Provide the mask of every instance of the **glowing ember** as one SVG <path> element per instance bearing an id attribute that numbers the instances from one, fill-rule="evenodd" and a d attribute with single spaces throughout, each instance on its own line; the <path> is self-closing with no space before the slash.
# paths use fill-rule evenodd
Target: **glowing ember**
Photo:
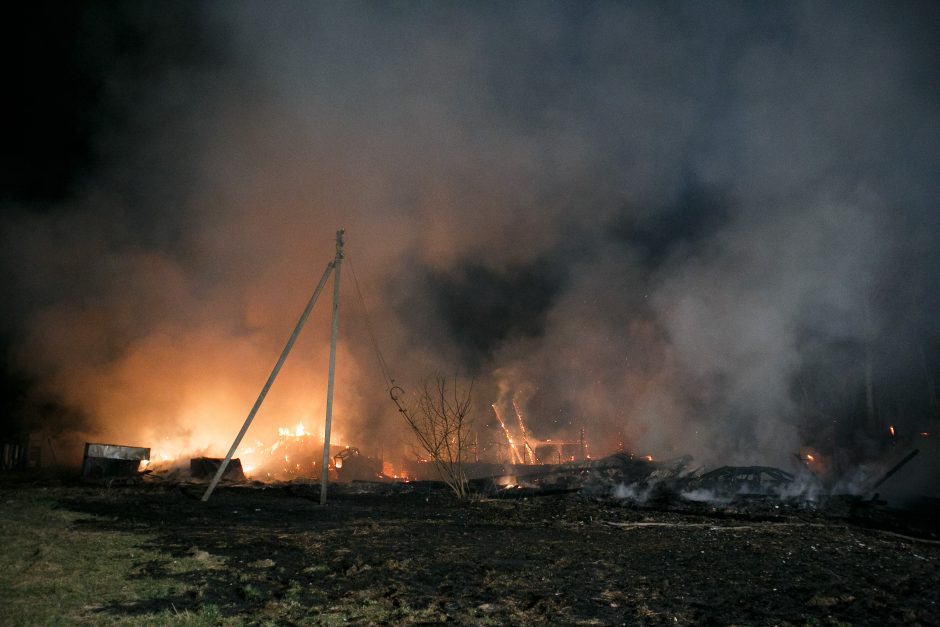
<path id="1" fill-rule="evenodd" d="M 653 461 L 653 456 L 651 455 L 647 455 L 643 457 L 645 458 L 644 459 L 651 462 Z"/>
<path id="2" fill-rule="evenodd" d="M 895 436 L 895 429 L 893 425 L 890 425 L 889 428 L 890 435 L 893 437 Z"/>
<path id="3" fill-rule="evenodd" d="M 920 436 L 925 438 L 930 436 L 929 432 L 920 432 L 919 434 Z"/>
<path id="4" fill-rule="evenodd" d="M 826 475 L 830 470 L 824 457 L 816 450 L 810 447 L 802 447 L 797 457 L 805 466 L 809 471 L 815 475 L 820 476 Z"/>

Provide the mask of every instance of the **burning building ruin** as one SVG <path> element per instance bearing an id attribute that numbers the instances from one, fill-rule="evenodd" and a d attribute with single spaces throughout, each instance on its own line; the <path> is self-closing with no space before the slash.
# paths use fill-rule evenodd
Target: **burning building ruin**
<path id="1" fill-rule="evenodd" d="M 100 29 L 140 34 L 141 47 L 119 51 L 77 16 L 68 53 L 34 74 L 51 80 L 31 85 L 8 161 L 19 172 L 4 187 L 3 270 L 11 290 L 3 325 L 7 459 L 26 460 L 25 434 L 50 431 L 60 463 L 81 464 L 83 442 L 139 442 L 151 448 L 152 467 L 203 456 L 221 458 L 284 340 L 320 263 L 333 253 L 332 226 L 349 225 L 351 262 L 337 351 L 336 438 L 399 474 L 413 458 L 409 435 L 387 402 L 388 377 L 413 385 L 433 371 L 474 376 L 479 462 L 530 465 L 598 459 L 621 449 L 663 460 L 691 453 L 705 467 L 767 465 L 846 478 L 914 433 L 937 433 L 940 330 L 937 325 L 937 199 L 933 47 L 921 8 L 842 15 L 835 7 L 783 8 L 769 16 L 727 6 L 677 17 L 666 7 L 597 6 L 576 15 L 553 11 L 534 20 L 520 8 L 462 7 L 457 18 L 378 14 L 363 8 L 285 7 L 229 12 L 215 5 L 189 8 L 157 25 L 144 10 L 104 11 Z M 325 431 L 329 310 L 310 313 L 320 338 L 301 341 L 237 455 L 252 478 L 280 428 L 301 422 L 313 433 Z M 78 137 L 79 150 L 61 171 L 49 165 L 59 137 Z M 309 451 L 279 461 L 308 469 L 324 470 L 324 461 Z M 53 78 L 64 74 L 82 82 L 65 100 Z M 303 31 L 310 23 L 323 24 L 322 39 Z M 354 53 L 346 41 L 369 42 Z"/>

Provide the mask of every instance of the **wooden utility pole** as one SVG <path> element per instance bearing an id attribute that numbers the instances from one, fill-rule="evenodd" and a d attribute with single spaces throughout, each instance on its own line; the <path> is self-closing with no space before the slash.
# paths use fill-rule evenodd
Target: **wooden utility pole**
<path id="1" fill-rule="evenodd" d="M 336 234 L 336 250 L 335 257 L 332 263 L 334 271 L 333 296 L 330 349 L 327 394 L 323 449 L 323 460 L 321 478 L 320 505 L 325 505 L 327 499 L 328 479 L 328 471 L 330 456 L 330 442 L 336 350 L 338 330 L 338 318 L 340 278 L 340 269 L 343 258 L 344 230 L 340 229 Z"/>
<path id="2" fill-rule="evenodd" d="M 254 418 L 287 358 L 299 335 L 334 267 L 335 261 L 330 261 L 327 266 L 313 294 L 307 304 L 271 373 L 226 456 L 222 462 L 201 500 L 205 503 L 212 494 Z"/>

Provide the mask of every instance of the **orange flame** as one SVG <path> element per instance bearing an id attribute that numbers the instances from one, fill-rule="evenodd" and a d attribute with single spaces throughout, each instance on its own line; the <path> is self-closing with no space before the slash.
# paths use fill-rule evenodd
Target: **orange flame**
<path id="1" fill-rule="evenodd" d="M 798 457 L 811 471 L 818 474 L 818 473 L 826 471 L 827 467 L 824 457 L 819 454 L 816 450 L 810 447 L 801 447 Z"/>
<path id="2" fill-rule="evenodd" d="M 302 421 L 297 424 L 293 431 L 289 428 L 283 427 L 278 427 L 278 435 L 281 437 L 302 437 L 308 435 L 313 435 L 306 431 Z"/>

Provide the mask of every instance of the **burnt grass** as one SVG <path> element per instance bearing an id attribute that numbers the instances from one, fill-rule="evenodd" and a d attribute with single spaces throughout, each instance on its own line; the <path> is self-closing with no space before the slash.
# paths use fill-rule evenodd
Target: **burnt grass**
<path id="1" fill-rule="evenodd" d="M 376 492 L 361 486 L 335 486 L 325 507 L 318 504 L 318 486 L 221 487 L 207 504 L 199 501 L 201 486 L 141 485 L 122 487 L 61 486 L 49 492 L 58 506 L 79 514 L 76 527 L 139 534 L 150 548 L 179 558 L 208 555 L 218 566 L 174 574 L 156 562 L 134 577 L 177 577 L 183 594 L 128 604 L 113 603 L 98 610 L 104 620 L 167 610 L 197 613 L 209 606 L 219 622 L 287 624 L 566 624 L 717 625 L 940 624 L 940 545 L 935 538 L 936 520 L 923 520 L 915 539 L 903 520 L 860 516 L 857 511 L 823 512 L 764 503 L 741 506 L 644 507 L 574 494 L 512 499 L 478 499 L 458 504 L 442 490 L 422 487 Z"/>

